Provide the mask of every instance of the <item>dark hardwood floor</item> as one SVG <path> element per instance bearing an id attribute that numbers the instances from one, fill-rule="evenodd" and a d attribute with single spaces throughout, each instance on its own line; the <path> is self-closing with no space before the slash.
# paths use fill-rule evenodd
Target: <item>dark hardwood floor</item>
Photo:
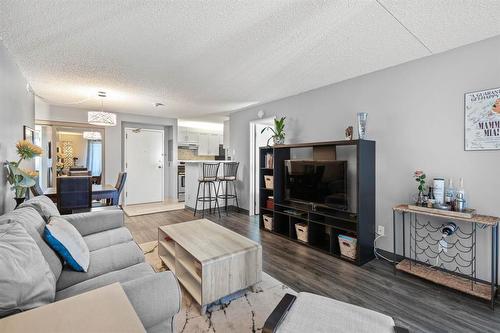
<path id="1" fill-rule="evenodd" d="M 486 303 L 433 284 L 403 273 L 393 274 L 392 265 L 384 261 L 374 260 L 361 267 L 356 266 L 272 234 L 258 230 L 258 219 L 241 214 L 231 213 L 228 218 L 224 215 L 220 220 L 213 215 L 206 217 L 213 221 L 262 244 L 263 250 L 263 269 L 267 273 L 298 291 L 307 291 L 364 307 L 392 316 L 399 325 L 408 328 L 412 332 L 500 332 L 500 308 L 493 312 Z M 187 210 L 176 211 L 126 218 L 126 223 L 138 243 L 157 240 L 157 226 L 193 220 L 192 212 Z"/>

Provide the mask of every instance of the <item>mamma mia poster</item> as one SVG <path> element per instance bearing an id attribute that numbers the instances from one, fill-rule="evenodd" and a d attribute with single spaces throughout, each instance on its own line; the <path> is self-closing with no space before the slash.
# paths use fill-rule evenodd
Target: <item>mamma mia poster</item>
<path id="1" fill-rule="evenodd" d="M 465 94 L 465 150 L 493 150 L 500 149 L 500 88 L 486 90 L 468 93 Z"/>

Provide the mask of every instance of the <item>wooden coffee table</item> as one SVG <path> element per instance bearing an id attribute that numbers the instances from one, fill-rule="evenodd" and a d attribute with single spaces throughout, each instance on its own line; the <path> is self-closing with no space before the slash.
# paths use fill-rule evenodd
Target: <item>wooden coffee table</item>
<path id="1" fill-rule="evenodd" d="M 158 252 L 159 256 L 169 269 L 174 272 L 180 282 L 201 307 L 202 315 L 206 310 L 208 305 L 224 297 L 253 286 L 261 281 L 262 269 L 262 246 L 251 240 L 206 219 L 201 219 L 193 221 L 159 227 L 158 234 Z"/>

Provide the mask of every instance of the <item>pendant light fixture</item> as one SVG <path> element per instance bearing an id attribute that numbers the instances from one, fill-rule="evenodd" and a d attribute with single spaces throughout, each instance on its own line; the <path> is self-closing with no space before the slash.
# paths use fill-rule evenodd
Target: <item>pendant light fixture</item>
<path id="1" fill-rule="evenodd" d="M 93 125 L 104 126 L 116 126 L 117 121 L 116 116 L 116 114 L 108 112 L 105 112 L 103 108 L 103 103 L 104 99 L 106 96 L 106 92 L 102 91 L 98 91 L 98 95 L 101 99 L 101 111 L 89 111 L 88 114 L 88 123 Z"/>
<path id="2" fill-rule="evenodd" d="M 87 140 L 100 140 L 102 139 L 101 134 L 100 132 L 88 131 L 84 131 L 83 134 L 83 138 Z"/>

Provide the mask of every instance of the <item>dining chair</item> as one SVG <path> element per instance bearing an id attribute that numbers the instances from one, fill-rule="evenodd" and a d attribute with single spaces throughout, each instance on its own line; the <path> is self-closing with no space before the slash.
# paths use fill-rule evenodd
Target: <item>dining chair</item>
<path id="1" fill-rule="evenodd" d="M 92 184 L 99 185 L 101 185 L 102 179 L 102 174 L 101 174 L 97 176 L 92 176 Z"/>
<path id="2" fill-rule="evenodd" d="M 118 178 L 115 187 L 117 190 L 117 203 L 119 203 L 120 196 L 123 189 L 124 188 L 127 176 L 127 173 L 125 172 L 120 172 L 118 176 Z"/>
<path id="3" fill-rule="evenodd" d="M 57 205 L 61 214 L 69 214 L 86 211 L 90 211 L 92 204 L 92 191 L 91 176 L 74 176 L 72 177 L 57 177 L 56 187 L 57 195 Z"/>

